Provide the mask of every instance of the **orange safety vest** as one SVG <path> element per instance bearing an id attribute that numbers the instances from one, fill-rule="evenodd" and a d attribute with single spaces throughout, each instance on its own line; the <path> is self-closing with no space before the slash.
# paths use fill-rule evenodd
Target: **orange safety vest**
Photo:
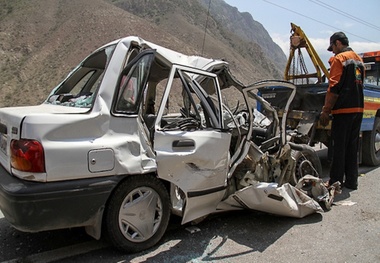
<path id="1" fill-rule="evenodd" d="M 363 61 L 352 49 L 348 47 L 340 53 L 330 58 L 329 62 L 330 66 L 330 74 L 328 92 L 330 92 L 338 95 L 337 101 L 331 111 L 332 114 L 356 113 L 360 113 L 364 111 L 364 105 L 363 84 L 365 69 Z"/>

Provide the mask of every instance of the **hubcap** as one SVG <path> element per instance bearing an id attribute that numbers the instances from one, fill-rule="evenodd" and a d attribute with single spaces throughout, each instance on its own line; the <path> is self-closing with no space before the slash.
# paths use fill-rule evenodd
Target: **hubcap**
<path id="1" fill-rule="evenodd" d="M 310 160 L 307 159 L 305 155 L 301 155 L 303 156 L 299 158 L 296 164 L 296 169 L 295 174 L 296 178 L 296 182 L 298 182 L 298 180 L 307 174 L 314 175 L 312 176 L 317 176 L 317 172 L 316 172 L 314 167 Z"/>
<path id="2" fill-rule="evenodd" d="M 133 242 L 142 242 L 147 240 L 155 234 L 161 223 L 163 210 L 160 197 L 156 191 L 148 187 L 139 187 L 130 192 L 123 201 L 119 213 L 119 227 L 124 236 L 129 240 Z"/>

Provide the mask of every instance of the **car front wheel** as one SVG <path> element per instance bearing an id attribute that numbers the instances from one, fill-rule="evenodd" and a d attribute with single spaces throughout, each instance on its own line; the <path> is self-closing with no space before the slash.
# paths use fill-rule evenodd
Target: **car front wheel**
<path id="1" fill-rule="evenodd" d="M 294 175 L 290 178 L 290 182 L 292 185 L 296 185 L 301 178 L 306 175 L 311 175 L 316 177 L 320 177 L 322 173 L 322 166 L 320 160 L 318 156 L 314 151 L 315 150 L 301 151 L 296 151 L 292 150 L 292 155 L 295 160 L 295 171 Z"/>
<path id="2" fill-rule="evenodd" d="M 160 241 L 167 228 L 170 216 L 170 203 L 168 193 L 163 183 L 154 176 L 145 175 L 131 176 L 126 180 L 116 189 L 109 202 L 105 212 L 104 229 L 108 240 L 117 248 L 123 251 L 130 252 L 138 252 L 150 248 Z"/>

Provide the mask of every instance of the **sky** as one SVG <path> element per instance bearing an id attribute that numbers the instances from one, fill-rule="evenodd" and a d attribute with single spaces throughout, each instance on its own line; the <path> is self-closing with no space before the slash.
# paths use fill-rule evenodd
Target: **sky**
<path id="1" fill-rule="evenodd" d="M 308 38 L 326 66 L 328 67 L 327 61 L 334 54 L 327 51 L 330 36 L 335 32 L 339 31 L 343 31 L 349 39 L 350 46 L 355 52 L 359 53 L 370 51 L 380 50 L 380 0 L 364 0 L 360 1 L 356 0 L 223 0 L 228 4 L 232 6 L 237 7 L 240 12 L 249 12 L 255 21 L 261 23 L 268 32 L 273 40 L 280 46 L 288 58 L 289 51 L 290 23 L 294 23 L 302 29 Z M 303 57 L 308 56 L 303 51 Z"/>

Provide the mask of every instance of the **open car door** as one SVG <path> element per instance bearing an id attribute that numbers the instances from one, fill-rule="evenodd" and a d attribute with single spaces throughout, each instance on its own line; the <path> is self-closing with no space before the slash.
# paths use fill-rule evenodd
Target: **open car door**
<path id="1" fill-rule="evenodd" d="M 221 98 L 217 76 L 212 73 L 182 66 L 174 65 L 170 74 L 155 124 L 154 145 L 156 156 L 158 176 L 172 183 L 172 188 L 175 188 L 179 200 L 182 204 L 180 209 L 183 217 L 182 224 L 209 214 L 215 211 L 218 204 L 222 199 L 226 191 L 229 160 L 230 156 L 229 151 L 231 136 L 228 132 L 222 129 L 223 123 L 221 112 Z M 216 94 L 217 102 L 209 97 L 210 89 L 215 89 L 211 92 Z M 174 207 L 175 203 L 172 198 Z"/>

